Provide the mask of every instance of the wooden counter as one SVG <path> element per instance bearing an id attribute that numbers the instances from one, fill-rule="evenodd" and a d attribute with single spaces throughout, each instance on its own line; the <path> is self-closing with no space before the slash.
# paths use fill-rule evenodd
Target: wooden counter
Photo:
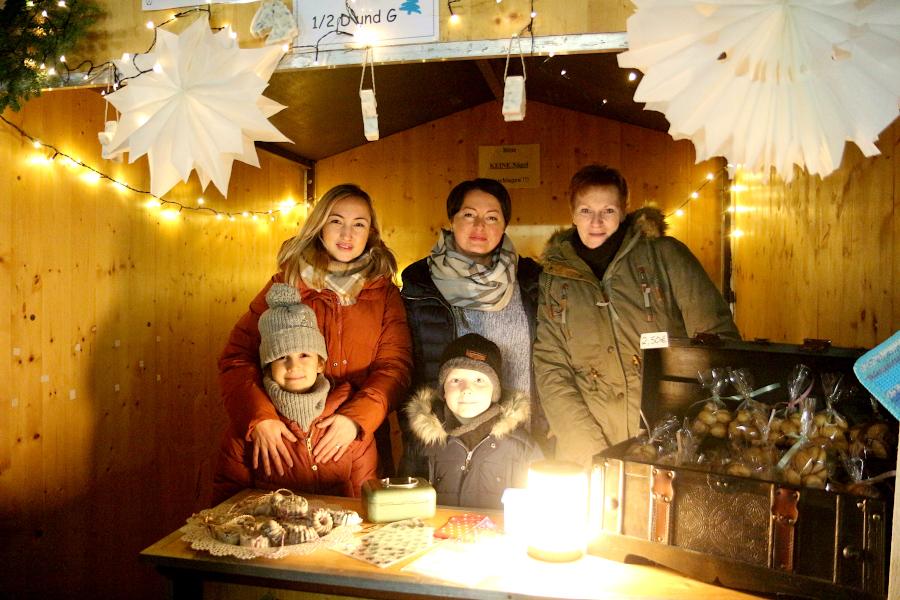
<path id="1" fill-rule="evenodd" d="M 182 531 L 176 531 L 141 552 L 141 559 L 152 564 L 172 582 L 172 598 L 203 598 L 203 581 L 216 581 L 371 598 L 466 598 L 492 600 L 540 598 L 575 598 L 586 599 L 639 598 L 749 600 L 755 596 L 685 578 L 669 570 L 653 567 L 622 564 L 588 555 L 575 562 L 557 564 L 538 561 L 521 552 L 510 552 L 508 556 L 497 556 L 493 573 L 471 588 L 423 576 L 403 569 L 436 548 L 383 569 L 324 548 L 306 556 L 289 556 L 282 559 L 243 560 L 232 557 L 216 557 L 205 552 L 192 550 L 187 542 L 181 541 Z M 463 510 L 439 507 L 430 524 L 437 528 Z M 328 503 L 359 511 L 360 501 L 346 498 L 320 497 Z M 502 514 L 478 510 L 498 522 L 502 522 Z M 242 492 L 236 499 L 249 492 Z"/>

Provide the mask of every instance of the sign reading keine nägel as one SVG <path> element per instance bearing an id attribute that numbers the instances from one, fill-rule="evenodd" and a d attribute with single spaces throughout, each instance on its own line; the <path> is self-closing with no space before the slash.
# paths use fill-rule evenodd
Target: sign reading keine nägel
<path id="1" fill-rule="evenodd" d="M 439 28 L 438 24 L 439 8 L 438 0 L 357 0 L 353 3 L 342 0 L 296 0 L 294 6 L 300 32 L 295 45 L 316 47 L 322 50 L 366 45 L 379 46 L 430 42 L 439 40 Z"/>
<path id="2" fill-rule="evenodd" d="M 540 144 L 525 144 L 523 145 L 479 146 L 479 177 L 491 178 L 499 181 L 509 188 L 538 188 L 540 184 Z"/>

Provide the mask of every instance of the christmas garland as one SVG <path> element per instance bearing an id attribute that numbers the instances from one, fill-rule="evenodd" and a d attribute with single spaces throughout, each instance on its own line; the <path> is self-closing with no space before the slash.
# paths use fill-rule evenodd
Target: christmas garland
<path id="1" fill-rule="evenodd" d="M 18 111 L 23 101 L 40 94 L 42 88 L 67 82 L 70 70 L 66 63 L 65 54 L 77 45 L 89 28 L 102 14 L 98 5 L 91 0 L 5 0 L 0 0 L 0 114 L 7 108 Z"/>

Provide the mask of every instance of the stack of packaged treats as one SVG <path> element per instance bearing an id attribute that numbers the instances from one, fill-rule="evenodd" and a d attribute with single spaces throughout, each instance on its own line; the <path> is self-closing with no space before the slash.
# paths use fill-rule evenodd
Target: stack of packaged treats
<path id="1" fill-rule="evenodd" d="M 626 458 L 642 462 L 693 468 L 804 487 L 824 489 L 872 497 L 885 496 L 893 479 L 897 437 L 896 424 L 891 423 L 880 413 L 876 401 L 858 402 L 862 389 L 847 384 L 842 374 L 824 372 L 817 375 L 823 397 L 821 403 L 813 394 L 817 377 L 806 365 L 797 364 L 786 382 L 787 402 L 768 403 L 764 400 L 782 385 L 777 381 L 756 389 L 751 372 L 744 368 L 713 368 L 697 374 L 705 396 L 692 405 L 687 418 L 669 417 L 648 427 L 648 432 L 638 437 L 626 451 Z M 857 411 L 852 420 L 841 412 L 844 405 L 863 406 L 867 410 Z M 736 393 L 726 396 L 728 389 Z"/>

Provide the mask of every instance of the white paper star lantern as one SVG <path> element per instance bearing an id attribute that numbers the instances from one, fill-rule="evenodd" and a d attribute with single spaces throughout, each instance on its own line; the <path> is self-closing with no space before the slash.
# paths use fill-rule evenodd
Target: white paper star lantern
<path id="1" fill-rule="evenodd" d="M 212 34 L 206 16 L 198 19 L 179 35 L 159 29 L 156 48 L 141 64 L 153 64 L 153 69 L 127 81 L 123 87 L 106 97 L 122 114 L 114 135 L 106 150 L 111 155 L 122 149 L 128 149 L 130 163 L 146 153 L 150 164 L 151 193 L 161 197 L 180 181 L 188 181 L 192 168 L 196 170 L 204 190 L 210 181 L 226 196 L 233 162 L 237 160 L 259 167 L 254 141 L 289 142 L 267 119 L 285 107 L 261 95 L 284 52 L 277 46 L 241 50 L 225 29 Z M 117 61 L 117 65 L 134 70 L 133 61 Z"/>
<path id="2" fill-rule="evenodd" d="M 645 74 L 635 93 L 634 100 L 647 103 L 646 108 L 663 112 L 671 124 L 670 133 L 675 139 L 689 138 L 695 145 L 698 162 L 718 155 L 753 170 L 767 170 L 772 167 L 787 180 L 792 179 L 794 163 L 814 174 L 827 175 L 839 166 L 846 140 L 855 142 L 867 157 L 879 152 L 873 141 L 897 117 L 900 100 L 900 1 L 888 0 L 634 0 L 638 10 L 627 21 L 629 50 L 619 55 L 619 66 L 637 68 Z"/>

